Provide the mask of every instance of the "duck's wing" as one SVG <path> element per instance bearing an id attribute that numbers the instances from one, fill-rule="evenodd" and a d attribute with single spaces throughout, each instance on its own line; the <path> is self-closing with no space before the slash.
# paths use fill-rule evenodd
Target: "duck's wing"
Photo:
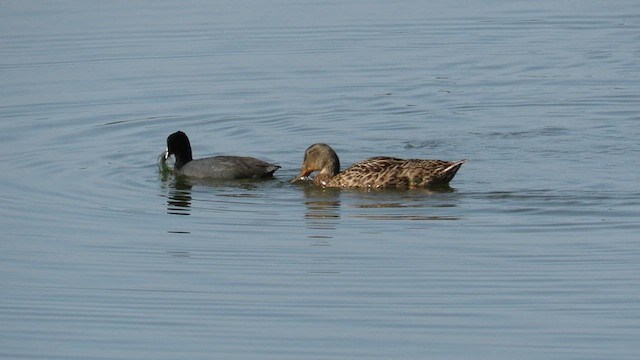
<path id="1" fill-rule="evenodd" d="M 396 176 L 405 160 L 393 157 L 387 157 L 381 156 L 371 158 L 354 164 L 331 179 L 330 186 L 339 187 L 381 188 L 390 187 L 406 187 L 406 180 Z"/>
<path id="2" fill-rule="evenodd" d="M 440 160 L 433 160 L 413 159 L 408 161 L 403 167 L 402 176 L 409 178 L 410 187 L 419 187 L 424 188 L 436 185 L 446 185 L 453 179 L 462 164 L 466 162 L 465 160 L 455 161 L 455 162 Z"/>
<path id="3" fill-rule="evenodd" d="M 355 164 L 331 179 L 328 185 L 338 187 L 385 188 L 425 188 L 436 185 L 443 185 L 451 181 L 465 160 L 454 162 L 439 160 L 412 159 L 408 160 L 392 157 L 374 157 Z"/>

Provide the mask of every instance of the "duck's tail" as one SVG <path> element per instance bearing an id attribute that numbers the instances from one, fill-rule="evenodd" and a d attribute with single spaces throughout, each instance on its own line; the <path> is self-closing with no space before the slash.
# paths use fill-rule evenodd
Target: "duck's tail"
<path id="1" fill-rule="evenodd" d="M 460 160 L 452 163 L 444 169 L 440 171 L 437 177 L 437 182 L 442 184 L 446 184 L 450 182 L 454 177 L 461 166 L 463 164 L 467 161 L 465 160 Z"/>

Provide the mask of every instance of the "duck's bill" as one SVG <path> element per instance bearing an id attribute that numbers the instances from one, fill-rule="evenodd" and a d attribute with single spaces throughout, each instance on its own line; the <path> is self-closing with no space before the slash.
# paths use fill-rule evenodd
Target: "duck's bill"
<path id="1" fill-rule="evenodd" d="M 291 183 L 302 182 L 311 181 L 312 179 L 308 176 L 303 176 L 299 175 L 295 177 L 290 181 Z"/>
<path id="2" fill-rule="evenodd" d="M 166 150 L 162 153 L 162 157 L 164 161 L 168 160 L 168 159 L 170 155 L 168 149 Z"/>
<path id="3" fill-rule="evenodd" d="M 304 166 L 298 176 L 294 177 L 291 181 L 291 183 L 293 183 L 303 181 L 307 181 L 311 180 L 309 176 L 310 175 L 312 171 L 308 170 Z"/>
<path id="4" fill-rule="evenodd" d="M 290 183 L 295 183 L 300 181 L 304 181 L 305 179 L 306 178 L 299 176 L 297 176 L 292 179 L 291 179 Z"/>

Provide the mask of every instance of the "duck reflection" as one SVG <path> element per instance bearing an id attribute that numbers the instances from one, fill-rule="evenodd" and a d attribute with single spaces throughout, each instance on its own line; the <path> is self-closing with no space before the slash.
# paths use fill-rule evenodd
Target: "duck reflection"
<path id="1" fill-rule="evenodd" d="M 357 201 L 352 205 L 354 207 L 361 210 L 351 215 L 352 217 L 373 220 L 389 221 L 394 220 L 430 221 L 435 220 L 460 220 L 455 209 L 459 200 L 454 189 L 447 186 L 435 189 L 416 189 L 409 191 L 386 190 L 382 191 L 356 193 L 357 197 Z"/>
<path id="2" fill-rule="evenodd" d="M 307 229 L 311 231 L 307 237 L 317 239 L 324 239 L 333 238 L 332 232 L 335 231 L 340 218 L 340 189 L 326 188 L 319 188 L 311 185 L 304 187 L 304 192 L 306 199 L 305 203 L 306 207 L 305 219 Z"/>

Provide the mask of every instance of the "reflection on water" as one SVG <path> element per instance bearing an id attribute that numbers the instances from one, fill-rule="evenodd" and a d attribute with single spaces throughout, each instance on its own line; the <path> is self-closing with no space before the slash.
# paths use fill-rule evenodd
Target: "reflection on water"
<path id="1" fill-rule="evenodd" d="M 173 182 L 172 187 L 169 192 L 167 196 L 167 214 L 178 215 L 189 215 L 192 199 L 191 193 L 192 185 L 185 181 L 177 180 Z"/>
<path id="2" fill-rule="evenodd" d="M 363 215 L 357 214 L 352 217 L 359 218 L 364 218 L 370 220 L 415 220 L 422 221 L 445 220 L 460 220 L 460 217 L 454 216 L 423 215 L 416 215 L 394 214 L 383 214 L 379 215 L 361 214 Z"/>
<path id="3" fill-rule="evenodd" d="M 387 190 L 378 190 L 366 191 L 354 189 L 321 188 L 305 183 L 302 187 L 306 199 L 305 203 L 306 211 L 305 215 L 306 227 L 309 231 L 308 238 L 321 239 L 332 238 L 336 229 L 339 225 L 343 214 L 347 214 L 347 217 L 378 221 L 399 220 L 424 221 L 446 221 L 462 219 L 457 210 L 460 199 L 454 189 L 448 186 L 439 190 L 418 189 L 409 191 Z M 353 209 L 359 210 L 354 213 Z"/>
<path id="4" fill-rule="evenodd" d="M 417 189 L 405 192 L 394 190 L 377 191 L 373 193 L 364 193 L 360 194 L 354 193 L 357 197 L 358 201 L 352 205 L 354 208 L 363 210 L 355 214 L 350 217 L 372 220 L 404 220 L 423 221 L 446 220 L 459 220 L 462 218 L 455 212 L 458 205 L 459 199 L 453 188 L 447 186 L 438 190 L 430 189 Z"/>
<path id="5" fill-rule="evenodd" d="M 636 359 L 639 352 L 640 274 L 638 168 L 634 165 L 640 151 L 637 103 L 640 91 L 637 39 L 640 18 L 628 9 L 632 2 L 533 2 L 484 2 L 479 6 L 449 6 L 452 2 L 396 1 L 296 2 L 284 0 L 252 8 L 233 2 L 166 2 L 153 8 L 142 2 L 65 2 L 35 7 L 16 1 L 2 7 L 0 23 L 5 35 L 0 43 L 0 93 L 0 135 L 4 156 L 2 224 L 0 334 L 1 359 L 240 358 L 304 360 L 322 358 L 369 359 L 477 358 L 500 359 Z M 412 158 L 472 158 L 448 188 L 435 191 L 357 191 L 298 186 L 287 183 L 298 171 L 303 150 L 316 140 L 334 143 L 346 163 L 381 154 Z M 283 164 L 274 181 L 191 182 L 174 176 L 171 162 L 161 164 L 159 176 L 152 156 L 164 149 L 166 135 L 180 128 L 194 135 L 194 154 L 215 152 L 263 157 Z"/>
<path id="6" fill-rule="evenodd" d="M 310 231 L 306 237 L 317 239 L 325 239 L 332 238 L 340 219 L 340 209 L 341 205 L 340 198 L 340 189 L 328 188 L 320 188 L 310 184 L 304 184 L 303 189 L 306 200 L 305 202 L 306 210 L 305 216 L 306 224 L 306 228 Z"/>
<path id="7" fill-rule="evenodd" d="M 164 188 L 168 189 L 167 200 L 167 209 L 165 213 L 175 215 L 190 215 L 190 211 L 192 200 L 191 190 L 193 186 L 188 179 L 174 176 L 172 169 L 173 165 L 170 161 L 165 161 L 164 152 L 158 156 L 157 161 L 159 173 L 159 177 Z"/>

